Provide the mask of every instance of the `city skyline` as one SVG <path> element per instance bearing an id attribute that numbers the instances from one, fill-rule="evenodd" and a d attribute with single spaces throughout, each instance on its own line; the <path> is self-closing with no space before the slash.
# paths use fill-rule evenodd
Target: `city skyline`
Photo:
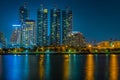
<path id="1" fill-rule="evenodd" d="M 73 31 L 79 31 L 83 33 L 87 40 L 97 40 L 95 41 L 109 40 L 111 38 L 116 39 L 120 39 L 119 30 L 119 26 L 120 26 L 119 22 L 120 14 L 119 16 L 120 11 L 119 8 L 120 8 L 119 4 L 120 2 L 118 1 L 113 1 L 115 2 L 109 1 L 110 2 L 104 1 L 88 1 L 89 3 L 82 1 L 74 0 L 76 1 L 71 0 L 67 0 L 63 2 L 63 0 L 57 0 L 50 1 L 44 0 L 36 1 L 38 0 L 31 1 L 33 0 L 29 1 L 28 6 L 28 7 L 30 11 L 30 17 L 34 20 L 36 20 L 36 16 L 35 16 L 37 12 L 37 8 L 39 8 L 40 4 L 44 4 L 46 8 L 50 9 L 54 7 L 54 4 L 57 4 L 57 7 L 61 9 L 61 8 L 63 9 L 68 5 L 72 10 L 74 14 L 73 15 Z M 1 14 L 1 20 L 0 18 L 1 23 L 0 26 L 6 26 L 4 27 L 0 27 L 0 31 L 3 32 L 8 39 L 9 42 L 10 35 L 12 32 L 12 24 L 18 24 L 18 9 L 24 2 L 24 0 L 16 1 L 16 2 L 13 0 L 11 1 L 7 0 L 5 1 L 1 1 L 1 8 L 0 6 Z M 61 5 L 61 4 L 65 6 L 64 7 L 62 6 Z M 10 13 L 9 15 L 6 13 Z M 7 6 L 4 5 L 6 4 Z M 9 3 L 6 3 L 7 2 Z"/>
<path id="2" fill-rule="evenodd" d="M 68 9 L 70 8 L 62 9 L 58 9 L 56 5 L 52 10 L 51 8 L 49 13 L 49 9 L 44 8 L 43 4 L 41 4 L 37 11 L 37 19 L 36 23 L 35 20 L 31 20 L 30 14 L 29 16 L 30 11 L 28 9 L 26 1 L 21 7 L 20 5 L 19 12 L 19 25 L 13 25 L 15 28 L 12 33 L 11 38 L 10 45 L 13 47 L 19 47 L 32 48 L 36 46 L 40 47 L 41 46 L 55 46 L 68 45 L 70 44 L 66 44 L 71 40 L 68 40 L 68 37 L 71 32 L 72 34 L 73 22 L 73 15 L 72 10 Z M 51 25 L 48 25 L 49 22 L 47 21 L 50 21 L 50 24 Z M 20 27 L 18 30 L 18 26 Z M 50 26 L 49 30 L 48 28 Z M 50 33 L 50 34 L 47 33 L 51 32 Z M 49 20 L 48 18 L 49 16 Z"/>

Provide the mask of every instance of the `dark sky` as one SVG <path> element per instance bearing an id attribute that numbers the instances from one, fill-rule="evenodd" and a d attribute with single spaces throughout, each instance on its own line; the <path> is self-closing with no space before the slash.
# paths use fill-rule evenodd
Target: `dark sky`
<path id="1" fill-rule="evenodd" d="M 97 41 L 108 40 L 111 38 L 116 39 L 120 39 L 120 0 L 0 0 L 0 31 L 4 32 L 6 37 L 9 39 L 11 35 L 12 27 L 11 25 L 13 24 L 17 24 L 18 22 L 19 17 L 18 16 L 18 10 L 20 6 L 21 5 L 22 5 L 24 1 L 28 1 L 29 2 L 28 4 L 30 12 L 31 19 L 35 19 L 36 21 L 36 13 L 37 9 L 40 5 L 42 2 L 45 6 L 45 7 L 50 9 L 54 7 L 54 6 L 52 5 L 57 4 L 58 8 L 64 9 L 67 5 L 68 6 L 73 10 L 73 31 L 78 31 L 82 32 L 86 39 L 90 41 L 95 40 Z"/>

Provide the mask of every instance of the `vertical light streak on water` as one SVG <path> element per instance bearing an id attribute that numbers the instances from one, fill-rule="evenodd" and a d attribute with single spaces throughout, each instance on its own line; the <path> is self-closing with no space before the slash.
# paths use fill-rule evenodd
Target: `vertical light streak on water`
<path id="1" fill-rule="evenodd" d="M 24 72 L 25 80 L 28 80 L 29 68 L 28 56 L 24 56 L 25 58 L 24 68 Z"/>
<path id="2" fill-rule="evenodd" d="M 50 55 L 48 54 L 46 55 L 45 68 L 45 80 L 49 80 L 50 78 Z"/>
<path id="3" fill-rule="evenodd" d="M 118 64 L 118 59 L 117 55 L 113 54 L 110 56 L 110 64 L 109 62 L 110 66 L 110 69 L 109 67 L 110 73 L 109 71 L 110 75 L 109 73 L 110 78 L 109 76 L 110 79 L 108 80 L 118 80 L 119 67 Z"/>
<path id="4" fill-rule="evenodd" d="M 21 72 L 21 57 L 17 56 L 14 56 L 13 59 L 13 63 L 10 64 L 13 64 L 12 69 L 13 69 L 11 75 L 12 73 L 12 79 L 9 80 L 21 80 L 21 76 L 20 78 L 21 74 L 20 76 Z"/>
<path id="5" fill-rule="evenodd" d="M 40 59 L 39 63 L 40 67 L 39 68 L 40 72 L 39 70 L 40 80 L 44 80 L 44 71 L 45 73 L 44 66 L 44 55 L 40 55 Z"/>
<path id="6" fill-rule="evenodd" d="M 106 58 L 105 69 L 106 70 L 105 73 L 106 80 L 108 80 L 108 75 L 109 67 L 108 69 L 109 65 L 109 56 L 110 55 L 106 54 Z"/>
<path id="7" fill-rule="evenodd" d="M 64 55 L 63 68 L 63 80 L 69 80 L 70 70 L 70 65 L 69 64 L 71 63 L 68 63 L 72 61 L 70 61 L 71 55 Z"/>
<path id="8" fill-rule="evenodd" d="M 95 69 L 95 79 L 97 79 L 98 73 L 98 54 L 96 54 L 95 57 L 95 66 L 96 64 Z"/>
<path id="9" fill-rule="evenodd" d="M 77 71 L 78 73 L 77 68 L 77 62 L 76 58 L 77 60 L 77 55 L 74 54 L 73 57 L 73 64 L 69 65 L 72 66 L 72 72 L 73 78 L 71 78 L 77 80 L 77 75 L 78 75 Z"/>
<path id="10" fill-rule="evenodd" d="M 0 54 L 0 80 L 2 76 L 2 58 Z"/>
<path id="11" fill-rule="evenodd" d="M 86 64 L 85 68 L 86 72 L 84 73 L 86 73 L 85 80 L 94 80 L 94 79 L 95 65 L 94 67 L 95 63 L 94 65 L 94 55 L 90 54 L 89 53 L 86 57 Z"/>

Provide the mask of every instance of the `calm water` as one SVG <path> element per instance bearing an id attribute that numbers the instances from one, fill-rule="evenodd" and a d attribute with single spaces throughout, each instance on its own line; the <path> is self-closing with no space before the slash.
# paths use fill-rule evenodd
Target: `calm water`
<path id="1" fill-rule="evenodd" d="M 10 55 L 1 55 L 0 58 L 0 80 L 120 80 L 120 73 L 119 75 L 120 67 L 120 55 L 110 54 L 112 55 L 95 55 L 90 54 L 86 55 L 38 55 L 40 56 L 32 55 L 16 55 L 18 56 Z"/>

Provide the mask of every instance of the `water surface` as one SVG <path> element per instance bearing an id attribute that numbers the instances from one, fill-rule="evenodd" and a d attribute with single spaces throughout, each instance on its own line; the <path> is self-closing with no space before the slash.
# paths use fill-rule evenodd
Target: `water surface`
<path id="1" fill-rule="evenodd" d="M 79 54 L 79 55 L 74 54 L 58 55 L 51 55 L 48 54 L 44 55 L 0 55 L 0 80 L 120 80 L 120 73 L 119 75 L 120 67 L 120 55 L 110 54 L 112 55 L 94 55 L 90 54 L 84 55 Z"/>

